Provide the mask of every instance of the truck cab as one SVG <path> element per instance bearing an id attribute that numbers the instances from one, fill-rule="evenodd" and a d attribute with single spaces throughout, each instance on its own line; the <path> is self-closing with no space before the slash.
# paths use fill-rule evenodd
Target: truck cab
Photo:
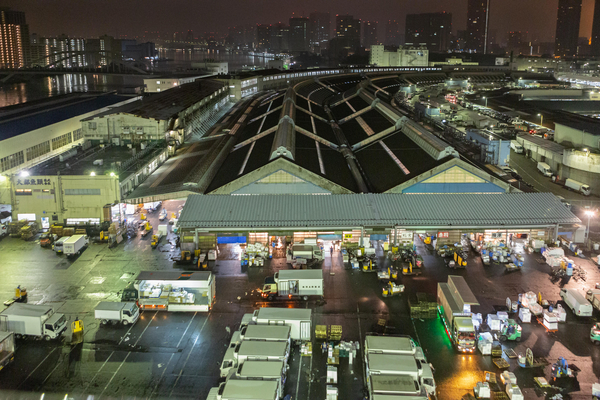
<path id="1" fill-rule="evenodd" d="M 54 339 L 58 338 L 67 328 L 67 323 L 65 315 L 58 313 L 54 313 L 44 322 L 43 329 L 43 335 L 47 340 Z"/>
<path id="2" fill-rule="evenodd" d="M 475 330 L 471 318 L 467 317 L 455 317 L 453 325 L 453 334 L 456 339 L 458 351 L 464 352 L 473 353 L 476 347 L 476 343 Z"/>

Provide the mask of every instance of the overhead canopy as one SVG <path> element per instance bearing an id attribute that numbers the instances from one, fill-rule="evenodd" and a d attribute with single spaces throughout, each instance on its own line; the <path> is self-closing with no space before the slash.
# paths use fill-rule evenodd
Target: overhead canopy
<path id="1" fill-rule="evenodd" d="M 181 229 L 204 228 L 250 229 L 257 228 L 299 228 L 381 226 L 403 226 L 466 227 L 517 226 L 528 227 L 581 223 L 579 219 L 566 208 L 557 197 L 550 193 L 457 194 L 401 194 L 386 193 L 382 194 L 308 195 L 190 195 L 177 223 Z"/>

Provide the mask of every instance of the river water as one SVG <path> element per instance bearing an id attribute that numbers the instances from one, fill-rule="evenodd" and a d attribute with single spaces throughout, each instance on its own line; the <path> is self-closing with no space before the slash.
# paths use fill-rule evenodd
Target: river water
<path id="1" fill-rule="evenodd" d="M 39 75 L 25 75 L 26 82 L 0 84 L 0 108 L 8 106 L 68 93 L 96 91 L 106 92 L 113 91 L 132 94 L 143 84 L 144 75 L 127 75 L 84 73 L 73 73 L 69 74 L 47 76 Z M 229 72 L 250 66 L 265 67 L 269 60 L 263 58 L 215 50 L 160 50 L 159 57 L 167 61 L 159 61 L 148 65 L 148 71 L 161 74 L 170 71 L 184 71 L 190 68 L 193 62 L 199 62 L 210 59 L 220 62 L 229 62 Z"/>

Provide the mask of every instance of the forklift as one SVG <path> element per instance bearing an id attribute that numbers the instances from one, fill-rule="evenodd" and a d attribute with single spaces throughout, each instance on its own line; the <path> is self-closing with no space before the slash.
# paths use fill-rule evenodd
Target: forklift
<path id="1" fill-rule="evenodd" d="M 590 338 L 593 344 L 598 345 L 600 345 L 600 323 L 596 323 L 591 329 L 590 334 Z"/>
<path id="2" fill-rule="evenodd" d="M 422 272 L 420 267 L 415 260 L 413 256 L 413 259 L 407 263 L 404 264 L 402 270 L 402 274 L 406 276 L 416 275 L 420 275 Z"/>
<path id="3" fill-rule="evenodd" d="M 363 258 L 362 265 L 362 271 L 365 272 L 376 272 L 377 270 L 377 262 L 375 257 L 374 255 L 372 256 L 366 256 Z"/>
<path id="4" fill-rule="evenodd" d="M 504 321 L 501 326 L 499 339 L 501 342 L 510 341 L 520 341 L 521 339 L 522 328 L 516 321 L 512 319 L 507 319 L 509 320 Z"/>
<path id="5" fill-rule="evenodd" d="M 393 282 L 390 281 L 386 283 L 382 289 L 382 293 L 383 297 L 386 297 L 397 296 L 404 292 L 405 286 L 400 284 L 397 284 Z"/>

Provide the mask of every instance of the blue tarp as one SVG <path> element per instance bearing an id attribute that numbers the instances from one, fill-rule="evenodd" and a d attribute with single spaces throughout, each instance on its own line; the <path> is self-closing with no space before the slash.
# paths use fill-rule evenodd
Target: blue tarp
<path id="1" fill-rule="evenodd" d="M 371 235 L 370 236 L 370 240 L 375 241 L 379 240 L 386 241 L 387 241 L 387 235 L 385 234 L 373 234 Z"/>
<path id="2" fill-rule="evenodd" d="M 217 237 L 217 243 L 220 244 L 243 244 L 247 242 L 247 240 L 246 236 L 226 236 L 222 237 Z"/>

